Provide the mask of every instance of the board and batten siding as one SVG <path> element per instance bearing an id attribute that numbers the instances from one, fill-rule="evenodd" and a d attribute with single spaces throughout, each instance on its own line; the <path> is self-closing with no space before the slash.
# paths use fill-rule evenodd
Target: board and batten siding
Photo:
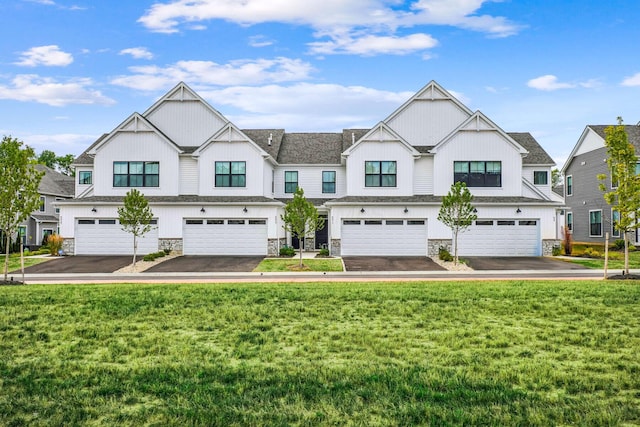
<path id="1" fill-rule="evenodd" d="M 310 165 L 279 165 L 275 171 L 275 198 L 293 198 L 293 193 L 284 193 L 284 179 L 285 171 L 298 171 L 298 186 L 303 188 L 304 192 L 306 198 L 323 198 L 328 199 L 343 197 L 346 191 L 346 179 L 344 166 L 338 165 L 312 166 Z M 322 171 L 336 171 L 336 193 L 322 193 Z"/>
<path id="2" fill-rule="evenodd" d="M 137 132 L 118 132 L 109 142 L 99 149 L 94 161 L 94 196 L 105 196 L 124 195 L 132 188 L 128 187 L 113 187 L 113 165 L 115 161 L 159 161 L 159 187 L 136 187 L 144 194 L 150 196 L 162 195 L 167 196 L 179 195 L 179 160 L 178 152 L 175 147 L 160 137 L 157 133 L 148 131 L 139 131 Z"/>
<path id="3" fill-rule="evenodd" d="M 220 116 L 216 114 L 199 100 L 166 100 L 157 108 L 148 114 L 147 118 L 160 130 L 177 144 L 181 146 L 199 146 L 218 131 L 226 124 Z"/>
<path id="4" fill-rule="evenodd" d="M 460 109 L 453 101 L 446 99 L 416 99 L 402 111 L 385 123 L 411 145 L 430 146 L 435 145 L 459 126 L 464 121 L 469 117 L 468 113 Z"/>
<path id="5" fill-rule="evenodd" d="M 93 186 L 95 182 L 95 176 L 94 167 L 83 166 L 81 167 L 77 167 L 75 173 L 75 197 L 77 197 L 89 188 Z M 79 178 L 80 172 L 85 172 L 87 171 L 92 173 L 92 184 L 79 184 Z"/>
<path id="6" fill-rule="evenodd" d="M 179 194 L 182 195 L 198 195 L 198 160 L 191 157 L 182 156 L 180 159 Z"/>
<path id="7" fill-rule="evenodd" d="M 551 167 L 541 166 L 523 166 L 522 173 L 523 178 L 524 178 L 532 184 L 540 191 L 546 195 L 546 196 L 551 197 L 552 185 Z M 534 173 L 537 171 L 545 171 L 547 174 L 547 185 L 538 185 L 534 184 Z M 538 196 L 534 196 L 537 198 Z"/>
<path id="8" fill-rule="evenodd" d="M 199 181 L 199 195 L 206 196 L 262 196 L 264 193 L 263 181 L 264 177 L 263 172 L 263 166 L 264 160 L 257 148 L 247 141 L 237 141 L 227 142 L 217 141 L 211 143 L 203 150 L 198 158 Z M 215 187 L 215 161 L 242 161 L 246 162 L 246 187 Z"/>
<path id="9" fill-rule="evenodd" d="M 414 194 L 419 195 L 428 195 L 433 194 L 433 157 L 423 157 L 415 161 L 414 169 L 413 190 Z"/>
<path id="10" fill-rule="evenodd" d="M 455 161 L 501 161 L 502 175 L 502 186 L 494 188 L 488 187 L 470 187 L 471 194 L 478 196 L 522 196 L 522 158 L 518 150 L 495 131 L 466 131 L 457 133 L 451 140 L 437 151 L 434 161 L 434 195 L 444 195 L 448 193 L 453 182 Z"/>
<path id="11" fill-rule="evenodd" d="M 392 141 L 362 141 L 350 154 L 347 159 L 347 193 L 351 196 L 405 196 L 413 194 L 414 163 L 414 156 L 405 145 L 400 142 Z M 397 170 L 396 181 L 396 187 L 365 187 L 365 161 L 396 161 Z"/>

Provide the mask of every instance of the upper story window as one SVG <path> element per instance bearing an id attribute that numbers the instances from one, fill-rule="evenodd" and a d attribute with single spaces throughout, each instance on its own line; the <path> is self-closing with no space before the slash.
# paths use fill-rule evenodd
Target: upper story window
<path id="1" fill-rule="evenodd" d="M 548 172 L 546 171 L 534 171 L 534 185 L 548 185 Z"/>
<path id="2" fill-rule="evenodd" d="M 336 171 L 322 171 L 322 193 L 336 193 Z"/>
<path id="3" fill-rule="evenodd" d="M 82 185 L 88 185 L 92 184 L 92 171 L 79 171 L 78 174 L 79 179 L 78 183 Z"/>
<path id="4" fill-rule="evenodd" d="M 294 193 L 298 187 L 298 172 L 296 171 L 285 171 L 284 174 L 285 193 Z"/>
<path id="5" fill-rule="evenodd" d="M 501 161 L 454 161 L 454 182 L 460 182 L 464 183 L 469 187 L 501 187 Z"/>
<path id="6" fill-rule="evenodd" d="M 396 161 L 365 161 L 365 187 L 396 187 L 397 181 L 397 166 Z"/>
<path id="7" fill-rule="evenodd" d="M 41 212 L 45 212 L 46 208 L 46 197 L 44 196 L 40 196 L 40 204 L 39 211 Z"/>
<path id="8" fill-rule="evenodd" d="M 116 161 L 113 165 L 114 174 L 113 177 L 113 183 L 114 187 L 159 187 L 159 162 L 141 162 L 143 161 L 130 162 Z"/>
<path id="9" fill-rule="evenodd" d="M 242 161 L 215 161 L 215 187 L 246 187 L 246 162 Z"/>
<path id="10" fill-rule="evenodd" d="M 573 193 L 573 180 L 571 175 L 567 176 L 566 176 L 565 182 L 566 187 L 566 194 L 567 196 L 571 196 Z"/>

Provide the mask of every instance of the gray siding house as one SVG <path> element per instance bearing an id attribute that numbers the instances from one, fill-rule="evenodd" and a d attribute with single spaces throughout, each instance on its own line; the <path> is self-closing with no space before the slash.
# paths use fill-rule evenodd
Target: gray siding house
<path id="1" fill-rule="evenodd" d="M 600 181 L 596 178 L 600 173 L 608 176 L 604 183 L 608 190 L 612 188 L 609 171 L 607 165 L 607 150 L 604 144 L 606 135 L 604 130 L 610 125 L 590 125 L 586 127 L 562 169 L 564 177 L 564 185 L 565 203 L 567 207 L 565 214 L 565 228 L 571 232 L 574 242 L 604 243 L 606 233 L 609 233 L 610 241 L 621 238 L 620 232 L 614 228 L 614 219 L 617 214 L 615 207 L 607 204 L 599 187 Z M 629 139 L 636 149 L 636 153 L 640 152 L 640 127 L 636 125 L 624 125 Z M 630 236 L 631 242 L 638 242 L 638 232 Z"/>

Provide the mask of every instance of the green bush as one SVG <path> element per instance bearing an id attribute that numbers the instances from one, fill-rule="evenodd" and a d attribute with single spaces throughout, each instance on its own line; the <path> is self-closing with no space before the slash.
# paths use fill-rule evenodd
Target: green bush
<path id="1" fill-rule="evenodd" d="M 153 261 L 158 258 L 160 258 L 166 256 L 166 255 L 165 251 L 159 251 L 157 252 L 148 254 L 143 257 L 143 261 Z"/>
<path id="2" fill-rule="evenodd" d="M 557 245 L 554 245 L 552 249 L 552 255 L 554 256 L 558 256 L 562 253 L 562 249 L 561 246 Z"/>
<path id="3" fill-rule="evenodd" d="M 440 247 L 439 250 L 439 259 L 446 262 L 450 262 L 453 261 L 453 257 L 450 253 L 448 249 L 445 247 Z"/>
<path id="4" fill-rule="evenodd" d="M 613 244 L 613 248 L 616 250 L 623 250 L 625 245 L 624 244 L 624 239 L 616 239 Z"/>
<path id="5" fill-rule="evenodd" d="M 588 247 L 584 250 L 583 255 L 584 257 L 595 258 L 600 258 L 601 256 L 600 252 L 591 247 Z"/>
<path id="6" fill-rule="evenodd" d="M 166 254 L 164 255 L 169 255 L 171 251 L 172 250 L 168 248 L 164 248 L 166 249 L 163 249 L 163 252 Z"/>
<path id="7" fill-rule="evenodd" d="M 295 250 L 294 248 L 287 245 L 285 245 L 281 247 L 279 252 L 280 256 L 285 256 L 292 257 L 294 254 L 295 256 Z"/>
<path id="8" fill-rule="evenodd" d="M 330 255 L 329 251 L 330 250 L 326 248 L 322 248 L 321 250 L 320 248 L 319 255 L 322 256 L 328 256 Z"/>

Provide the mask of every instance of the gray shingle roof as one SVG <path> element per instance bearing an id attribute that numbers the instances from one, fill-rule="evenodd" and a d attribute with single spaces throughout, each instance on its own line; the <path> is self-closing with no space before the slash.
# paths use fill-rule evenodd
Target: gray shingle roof
<path id="1" fill-rule="evenodd" d="M 277 160 L 279 164 L 339 164 L 341 161 L 342 145 L 342 134 L 338 133 L 285 133 L 283 137 Z"/>
<path id="2" fill-rule="evenodd" d="M 360 139 L 367 133 L 368 133 L 370 129 L 343 129 L 342 136 L 343 134 L 343 141 L 342 152 L 346 151 L 353 143 L 354 141 L 356 142 Z"/>
<path id="3" fill-rule="evenodd" d="M 285 133 L 284 129 L 243 129 L 242 132 L 261 148 L 269 154 L 273 159 L 277 159 L 281 145 L 284 133 Z M 268 143 L 271 138 L 271 144 Z"/>
<path id="4" fill-rule="evenodd" d="M 104 139 L 110 134 L 106 133 L 102 135 L 93 143 L 82 153 L 76 158 L 73 164 L 76 165 L 93 165 L 95 159 L 87 153 L 91 150 Z"/>
<path id="5" fill-rule="evenodd" d="M 56 223 L 58 222 L 58 218 L 56 216 L 50 215 L 34 214 L 29 215 L 34 219 L 39 222 L 49 222 Z"/>
<path id="6" fill-rule="evenodd" d="M 507 134 L 528 151 L 529 153 L 523 160 L 523 165 L 552 165 L 556 163 L 553 160 L 539 144 L 531 134 L 527 132 L 508 132 Z"/>
<path id="7" fill-rule="evenodd" d="M 40 194 L 53 195 L 63 197 L 73 197 L 75 192 L 75 181 L 74 177 L 64 175 L 42 164 L 38 164 L 34 166 L 38 171 L 45 172 L 40 182 L 38 190 Z"/>
<path id="8" fill-rule="evenodd" d="M 624 125 L 627 133 L 629 142 L 635 147 L 636 151 L 640 151 L 640 126 L 636 125 Z M 596 133 L 604 139 L 606 138 L 605 129 L 611 125 L 589 125 L 587 126 L 596 132 Z"/>

